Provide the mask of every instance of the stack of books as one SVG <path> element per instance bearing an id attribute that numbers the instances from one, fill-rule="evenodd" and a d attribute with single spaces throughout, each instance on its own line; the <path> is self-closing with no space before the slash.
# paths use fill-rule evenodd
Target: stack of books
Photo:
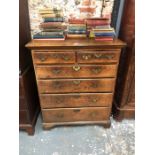
<path id="1" fill-rule="evenodd" d="M 67 33 L 67 38 L 86 38 L 87 37 L 86 32 L 86 24 L 84 19 L 69 19 L 68 21 L 69 23 Z"/>
<path id="2" fill-rule="evenodd" d="M 64 32 L 66 27 L 65 27 L 63 15 L 63 11 L 61 9 L 53 8 L 47 8 L 39 10 L 39 12 L 43 19 L 43 23 L 40 24 L 41 32 L 38 33 L 33 36 L 33 39 L 42 39 L 59 40 L 65 40 L 65 37 Z"/>
<path id="3" fill-rule="evenodd" d="M 87 19 L 87 32 L 90 38 L 95 38 L 95 40 L 100 41 L 110 41 L 114 39 L 115 33 L 115 31 L 112 27 L 111 29 L 110 23 L 110 19 L 108 18 L 94 18 L 90 19 Z"/>
<path id="4" fill-rule="evenodd" d="M 98 41 L 112 41 L 113 40 L 115 36 L 115 32 L 114 28 L 109 27 L 105 28 L 107 27 L 103 28 L 100 28 L 96 29 L 98 28 L 93 29 L 95 37 L 95 40 Z"/>

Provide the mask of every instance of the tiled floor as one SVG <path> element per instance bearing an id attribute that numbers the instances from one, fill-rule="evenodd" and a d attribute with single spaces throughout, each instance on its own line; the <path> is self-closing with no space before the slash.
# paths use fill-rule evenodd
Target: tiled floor
<path id="1" fill-rule="evenodd" d="M 134 120 L 125 120 L 120 123 L 121 122 L 115 122 L 112 118 L 112 124 L 110 129 L 105 129 L 101 126 L 96 125 L 90 126 L 91 125 L 83 126 L 77 126 L 57 127 L 50 130 L 46 131 L 43 130 L 41 124 L 41 115 L 37 121 L 35 135 L 33 136 L 28 136 L 26 132 L 22 131 L 20 131 L 19 136 L 19 151 L 20 155 L 134 155 Z"/>

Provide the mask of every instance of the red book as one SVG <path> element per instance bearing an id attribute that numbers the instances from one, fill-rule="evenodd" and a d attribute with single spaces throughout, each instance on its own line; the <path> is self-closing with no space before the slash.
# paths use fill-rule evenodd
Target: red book
<path id="1" fill-rule="evenodd" d="M 46 23 L 41 23 L 40 26 L 40 28 L 47 28 L 56 27 L 59 28 L 57 27 L 61 28 L 65 25 L 62 25 L 62 22 L 44 22 Z"/>
<path id="2" fill-rule="evenodd" d="M 87 22 L 87 25 L 92 26 L 96 26 L 105 25 L 109 25 L 110 23 L 110 21 L 108 20 L 87 20 L 86 24 Z"/>
<path id="3" fill-rule="evenodd" d="M 83 19 L 70 19 L 67 21 L 71 24 L 85 24 L 85 20 Z"/>

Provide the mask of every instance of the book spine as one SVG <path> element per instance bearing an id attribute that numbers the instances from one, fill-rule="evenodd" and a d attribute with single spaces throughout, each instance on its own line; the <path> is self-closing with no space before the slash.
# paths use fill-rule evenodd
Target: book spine
<path id="1" fill-rule="evenodd" d="M 49 38 L 64 38 L 64 36 L 62 35 L 37 35 L 39 34 L 35 35 L 34 34 L 33 39 Z"/>
<path id="2" fill-rule="evenodd" d="M 75 34 L 71 35 L 72 34 L 67 34 L 67 38 L 86 38 L 88 36 L 84 35 L 77 35 L 79 34 L 73 35 Z"/>
<path id="3" fill-rule="evenodd" d="M 63 35 L 63 32 L 41 32 L 41 35 Z"/>
<path id="4" fill-rule="evenodd" d="M 87 32 L 84 30 L 79 31 L 77 30 L 71 30 L 67 32 L 70 34 L 85 34 Z"/>
<path id="5" fill-rule="evenodd" d="M 94 35 L 98 37 L 99 36 L 103 37 L 101 36 L 109 36 L 114 37 L 114 36 L 113 32 L 112 34 L 108 33 L 107 34 L 103 33 L 97 33 L 99 34 L 94 33 L 96 34 Z"/>
<path id="6" fill-rule="evenodd" d="M 65 20 L 62 18 L 44 18 L 44 22 L 63 22 Z"/>

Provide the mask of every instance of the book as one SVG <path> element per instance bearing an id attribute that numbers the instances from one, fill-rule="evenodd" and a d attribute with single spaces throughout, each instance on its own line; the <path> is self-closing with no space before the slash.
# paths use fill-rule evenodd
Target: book
<path id="1" fill-rule="evenodd" d="M 61 32 L 43 32 L 43 31 L 39 33 L 42 35 L 53 35 L 51 36 L 55 35 L 53 36 L 58 35 L 59 36 L 60 35 L 64 35 L 64 32 L 60 31 Z"/>
<path id="2" fill-rule="evenodd" d="M 92 26 L 99 26 L 106 25 L 110 25 L 110 21 L 91 21 L 87 22 L 87 25 Z"/>
<path id="3" fill-rule="evenodd" d="M 61 32 L 65 30 L 63 29 L 59 29 L 61 28 L 57 29 L 49 28 L 40 29 L 43 31 L 41 32 Z"/>
<path id="4" fill-rule="evenodd" d="M 85 24 L 85 20 L 83 19 L 70 19 L 67 21 L 71 24 Z"/>
<path id="5" fill-rule="evenodd" d="M 100 37 L 105 36 L 110 36 L 114 37 L 116 35 L 113 33 L 94 33 L 96 37 L 98 37 L 102 36 Z"/>
<path id="6" fill-rule="evenodd" d="M 86 34 L 67 34 L 67 38 L 86 38 L 87 37 Z"/>
<path id="7" fill-rule="evenodd" d="M 53 40 L 58 41 L 56 40 L 60 41 L 64 41 L 65 40 L 65 36 L 64 38 L 46 38 L 34 39 L 37 40 L 52 40 L 55 41 Z"/>
<path id="8" fill-rule="evenodd" d="M 52 13 L 54 14 L 51 13 L 49 14 L 45 14 L 41 15 L 43 19 L 44 18 L 52 18 L 59 17 L 63 17 L 63 13 Z"/>
<path id="9" fill-rule="evenodd" d="M 40 28 L 46 29 L 44 28 L 50 29 L 48 28 L 59 29 L 63 29 L 67 27 L 61 22 L 44 22 L 46 23 L 41 23 L 40 26 Z"/>
<path id="10" fill-rule="evenodd" d="M 69 30 L 68 33 L 71 34 L 85 34 L 86 32 L 86 30 Z"/>
<path id="11" fill-rule="evenodd" d="M 53 18 L 43 18 L 44 20 L 44 22 L 63 22 L 64 21 L 63 17 L 55 17 Z"/>
<path id="12" fill-rule="evenodd" d="M 33 34 L 33 39 L 37 39 L 50 38 L 64 38 L 64 35 L 53 35 L 49 34 L 51 35 L 46 35 L 41 32 L 38 33 L 34 35 Z"/>

